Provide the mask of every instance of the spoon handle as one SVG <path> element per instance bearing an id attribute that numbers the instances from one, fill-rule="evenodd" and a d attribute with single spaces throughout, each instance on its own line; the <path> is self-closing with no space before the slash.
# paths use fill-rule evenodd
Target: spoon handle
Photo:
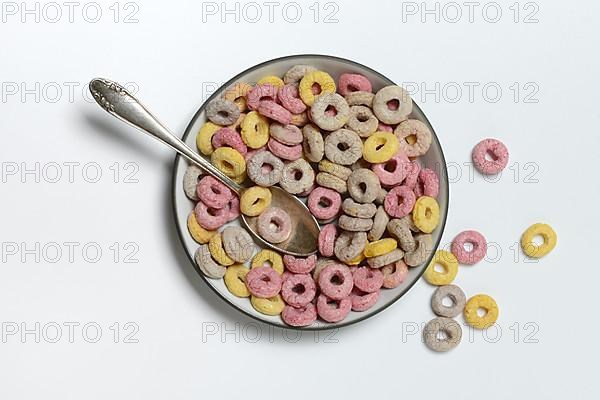
<path id="1" fill-rule="evenodd" d="M 89 88 L 91 93 L 98 104 L 110 114 L 123 121 L 135 127 L 154 138 L 167 145 L 233 190 L 239 194 L 243 188 L 215 167 L 207 160 L 195 152 L 180 139 L 170 131 L 135 98 L 123 87 L 117 83 L 103 78 L 97 78 L 90 81 Z"/>

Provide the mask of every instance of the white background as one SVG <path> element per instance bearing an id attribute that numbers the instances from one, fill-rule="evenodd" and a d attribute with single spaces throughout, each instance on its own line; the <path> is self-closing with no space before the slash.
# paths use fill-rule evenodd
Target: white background
<path id="1" fill-rule="evenodd" d="M 594 367 L 598 322 L 592 295 L 600 275 L 595 254 L 596 226 L 599 222 L 597 170 L 599 140 L 598 131 L 598 2 L 589 1 L 499 2 L 485 8 L 483 1 L 472 10 L 459 1 L 462 17 L 455 23 L 457 6 L 424 15 L 422 3 L 387 1 L 320 3 L 278 3 L 270 20 L 268 5 L 258 2 L 263 17 L 255 23 L 256 9 L 237 4 L 238 11 L 226 15 L 220 2 L 152 1 L 129 5 L 100 2 L 101 19 L 93 24 L 94 8 L 75 7 L 71 23 L 67 7 L 59 2 L 63 18 L 52 24 L 56 11 L 39 4 L 39 23 L 16 2 L 17 12 L 4 2 L 0 31 L 1 131 L 0 240 L 3 249 L 0 270 L 0 377 L 0 399 L 103 399 L 181 399 L 221 397 L 352 398 L 444 397 L 451 398 L 591 398 L 599 389 Z M 90 99 L 83 87 L 93 77 L 102 76 L 133 85 L 139 97 L 175 131 L 180 133 L 214 87 L 253 64 L 292 53 L 324 53 L 350 58 L 376 69 L 397 82 L 413 84 L 413 96 L 436 128 L 449 164 L 453 165 L 450 210 L 443 243 L 467 227 L 479 230 L 502 252 L 489 255 L 492 259 L 472 267 L 461 267 L 456 282 L 470 295 L 488 292 L 500 305 L 498 328 L 487 332 L 464 330 L 461 346 L 446 354 L 434 354 L 421 343 L 420 325 L 433 317 L 428 301 L 434 289 L 422 280 L 399 302 L 375 318 L 330 334 L 305 333 L 296 344 L 294 335 L 256 323 L 220 301 L 196 275 L 175 235 L 169 192 L 173 154 L 105 114 Z M 500 137 L 511 151 L 510 166 L 496 183 L 488 182 L 468 167 L 472 146 L 484 137 Z M 524 229 L 534 222 L 549 222 L 559 234 L 558 246 L 548 257 L 532 264 L 514 247 Z M 65 242 L 78 242 L 71 261 Z M 60 259 L 53 263 L 55 242 L 63 249 Z M 103 250 L 99 262 L 91 262 L 95 256 L 92 245 Z M 70 183 L 66 163 L 77 163 Z M 67 323 L 77 323 L 71 343 Z M 97 167 L 102 171 L 100 181 L 91 184 Z M 54 343 L 56 324 L 62 327 L 62 336 Z M 133 248 L 137 263 L 124 262 Z M 96 343 L 87 343 L 96 336 L 95 327 L 103 329 Z M 31 332 L 39 322 L 39 344 Z M 135 11 L 134 23 L 124 23 L 125 17 Z M 53 184 L 58 163 L 62 178 Z M 81 252 L 85 244 L 90 252 L 86 261 Z M 298 7 L 303 15 L 294 24 Z M 498 7 L 503 14 L 494 24 Z M 476 87 L 470 99 L 468 85 Z M 27 254 L 39 243 L 40 251 Z"/>

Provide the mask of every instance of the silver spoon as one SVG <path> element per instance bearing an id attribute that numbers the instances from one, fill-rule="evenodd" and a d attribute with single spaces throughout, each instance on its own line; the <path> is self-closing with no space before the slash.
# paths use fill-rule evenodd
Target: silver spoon
<path id="1" fill-rule="evenodd" d="M 123 87 L 117 83 L 106 79 L 98 78 L 90 81 L 89 88 L 91 93 L 98 104 L 110 114 L 123 121 L 133 126 L 170 147 L 224 184 L 240 196 L 245 188 L 236 183 L 211 164 L 208 160 L 196 153 L 162 124 L 136 99 Z M 305 257 L 317 252 L 318 246 L 319 225 L 302 201 L 278 187 L 271 187 L 272 200 L 271 206 L 282 208 L 289 213 L 292 223 L 292 232 L 288 240 L 278 244 L 272 244 L 262 239 L 258 233 L 257 225 L 258 217 L 240 216 L 243 224 L 259 242 L 275 250 L 296 256 Z"/>

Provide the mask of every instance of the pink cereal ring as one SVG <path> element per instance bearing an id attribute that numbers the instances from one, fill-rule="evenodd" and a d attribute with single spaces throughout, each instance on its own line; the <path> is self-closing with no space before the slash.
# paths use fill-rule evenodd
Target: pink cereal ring
<path id="1" fill-rule="evenodd" d="M 407 166 L 407 170 L 406 177 L 404 182 L 404 186 L 406 186 L 410 188 L 410 189 L 414 189 L 417 183 L 418 177 L 421 170 L 420 163 L 419 165 L 417 161 L 412 161 L 410 165 Z"/>
<path id="2" fill-rule="evenodd" d="M 327 266 L 320 272 L 318 279 L 319 286 L 323 294 L 332 299 L 336 300 L 340 300 L 347 297 L 350 293 L 354 285 L 353 278 L 351 273 L 347 266 L 335 263 Z"/>
<path id="3" fill-rule="evenodd" d="M 293 114 L 300 114 L 305 111 L 307 107 L 304 103 L 299 97 L 298 88 L 294 85 L 288 84 L 281 88 L 278 92 L 278 98 L 281 103 L 281 105 Z"/>
<path id="4" fill-rule="evenodd" d="M 251 293 L 253 295 L 260 298 L 269 298 L 278 294 L 282 287 L 282 281 L 281 277 L 273 268 L 267 267 L 257 267 L 251 269 L 246 276 L 246 285 Z"/>
<path id="5" fill-rule="evenodd" d="M 327 220 L 337 216 L 340 210 L 342 201 L 339 193 L 331 189 L 323 187 L 318 187 L 312 191 L 308 197 L 308 207 L 312 214 L 318 219 L 323 220 Z"/>
<path id="6" fill-rule="evenodd" d="M 383 274 L 380 270 L 367 267 L 360 267 L 353 272 L 353 279 L 355 287 L 366 293 L 372 293 L 378 291 L 382 287 L 383 283 Z"/>
<path id="7" fill-rule="evenodd" d="M 286 125 L 291 123 L 292 116 L 290 112 L 282 106 L 273 101 L 267 100 L 262 100 L 259 104 L 257 110 L 259 114 Z"/>
<path id="8" fill-rule="evenodd" d="M 288 239 L 291 234 L 292 228 L 291 218 L 285 210 L 277 207 L 268 207 L 258 218 L 257 224 L 258 226 L 258 232 L 263 239 L 274 244 L 281 243 Z"/>
<path id="9" fill-rule="evenodd" d="M 283 257 L 284 266 L 291 272 L 297 274 L 307 274 L 311 272 L 314 268 L 316 264 L 317 257 L 316 255 L 312 255 L 306 258 L 297 258 L 288 254 Z"/>
<path id="10" fill-rule="evenodd" d="M 254 87 L 247 95 L 247 105 L 249 109 L 254 110 L 258 109 L 260 102 L 264 100 L 270 100 L 275 101 L 277 98 L 277 94 L 278 90 L 276 86 L 268 84 L 259 84 Z"/>
<path id="11" fill-rule="evenodd" d="M 209 207 L 201 201 L 199 201 L 194 210 L 196 218 L 199 224 L 204 228 L 208 230 L 214 230 L 219 228 L 229 221 L 230 211 L 228 207 L 218 209 Z"/>
<path id="12" fill-rule="evenodd" d="M 372 86 L 369 80 L 363 75 L 357 74 L 344 73 L 339 77 L 338 84 L 338 92 L 343 96 L 356 91 L 372 92 Z"/>
<path id="13" fill-rule="evenodd" d="M 305 306 L 298 308 L 293 307 L 286 305 L 281 315 L 284 322 L 291 326 L 295 326 L 299 327 L 304 326 L 308 326 L 315 322 L 317 317 L 317 311 L 315 305 L 310 303 Z"/>
<path id="14" fill-rule="evenodd" d="M 276 156 L 280 158 L 285 160 L 292 161 L 299 159 L 302 155 L 302 146 L 301 144 L 289 146 L 282 143 L 272 138 L 270 138 L 267 145 L 268 149 Z"/>
<path id="15" fill-rule="evenodd" d="M 285 282 L 285 280 L 292 276 L 296 275 L 288 271 L 284 271 L 281 276 L 282 280 L 282 282 Z M 267 264 L 266 266 L 268 266 Z"/>
<path id="16" fill-rule="evenodd" d="M 383 287 L 389 289 L 398 287 L 405 279 L 409 273 L 408 267 L 404 261 L 400 260 L 395 263 L 387 265 L 382 268 L 383 278 Z"/>
<path id="17" fill-rule="evenodd" d="M 375 305 L 379 297 L 380 293 L 379 289 L 375 291 L 370 293 L 364 292 L 359 289 L 355 287 L 349 296 L 351 301 L 351 309 L 358 312 L 365 311 Z"/>
<path id="18" fill-rule="evenodd" d="M 232 191 L 226 186 L 215 178 L 209 175 L 207 175 L 200 180 L 196 188 L 196 194 L 201 201 L 209 207 L 218 209 L 226 206 L 234 196 Z"/>
<path id="19" fill-rule="evenodd" d="M 334 253 L 334 248 L 335 240 L 337 236 L 337 228 L 335 224 L 329 224 L 324 226 L 321 230 L 319 234 L 318 242 L 319 252 L 322 256 L 327 257 L 332 257 Z"/>
<path id="20" fill-rule="evenodd" d="M 427 196 L 435 198 L 438 196 L 439 190 L 439 179 L 437 174 L 431 169 L 425 168 L 420 171 L 414 191 L 417 198 L 423 196 Z"/>
<path id="21" fill-rule="evenodd" d="M 473 265 L 480 261 L 485 257 L 487 250 L 487 243 L 485 237 L 479 232 L 472 230 L 468 230 L 460 233 L 452 240 L 451 251 L 456 257 L 459 263 L 467 265 Z M 464 246 L 468 243 L 472 245 L 472 248 L 469 252 Z"/>
<path id="22" fill-rule="evenodd" d="M 243 141 L 239 133 L 234 130 L 230 128 L 225 127 L 220 129 L 213 135 L 212 140 L 212 144 L 214 148 L 224 147 L 225 146 L 230 147 L 236 150 L 244 156 L 247 154 L 247 147 Z"/>
<path id="23" fill-rule="evenodd" d="M 399 152 L 387 162 L 378 164 L 373 164 L 371 168 L 373 172 L 377 175 L 382 185 L 387 186 L 394 186 L 402 182 L 405 178 L 407 171 L 410 166 L 410 161 L 406 155 L 400 152 Z"/>
<path id="24" fill-rule="evenodd" d="M 316 285 L 311 275 L 309 274 L 296 274 L 288 277 L 283 283 L 281 291 L 282 297 L 287 304 L 293 307 L 302 307 L 307 305 L 312 302 L 316 294 Z"/>
<path id="25" fill-rule="evenodd" d="M 349 297 L 338 300 L 332 299 L 324 294 L 320 294 L 318 297 L 316 306 L 318 315 L 324 320 L 328 322 L 338 322 L 344 319 L 349 313 L 351 311 L 352 303 Z"/>
<path id="26" fill-rule="evenodd" d="M 244 156 L 246 163 L 250 159 L 256 154 L 258 153 L 266 150 L 266 146 L 262 146 L 261 148 L 248 150 L 246 154 Z"/>
<path id="27" fill-rule="evenodd" d="M 391 132 L 395 131 L 394 130 L 392 126 L 385 124 L 380 122 L 378 125 L 378 131 Z"/>
<path id="28" fill-rule="evenodd" d="M 228 217 L 228 222 L 232 221 L 238 218 L 240 214 L 240 207 L 239 198 L 235 195 L 233 195 L 230 201 L 227 206 L 228 212 L 229 210 Z"/>
<path id="29" fill-rule="evenodd" d="M 395 187 L 389 191 L 384 200 L 384 209 L 389 215 L 395 218 L 401 218 L 409 214 L 412 210 L 416 201 L 416 197 L 412 189 L 405 185 Z"/>
<path id="30" fill-rule="evenodd" d="M 475 146 L 472 152 L 472 158 L 476 169 L 484 175 L 491 175 L 499 173 L 505 168 L 508 163 L 509 155 L 508 149 L 503 143 L 498 140 L 489 138 L 491 139 L 484 139 Z"/>

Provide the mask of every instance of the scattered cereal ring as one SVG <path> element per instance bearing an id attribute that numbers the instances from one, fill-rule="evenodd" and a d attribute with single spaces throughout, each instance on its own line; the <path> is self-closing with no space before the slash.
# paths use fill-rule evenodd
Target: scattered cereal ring
<path id="1" fill-rule="evenodd" d="M 325 149 L 324 148 L 325 155 L 329 160 L 337 164 L 344 165 L 351 165 L 362 157 L 363 143 L 359 136 L 353 131 L 345 129 L 340 129 L 327 135 L 324 141 Z"/>
<path id="2" fill-rule="evenodd" d="M 224 282 L 226 286 L 231 293 L 237 297 L 245 298 L 250 296 L 251 294 L 246 285 L 245 280 L 246 276 L 249 271 L 247 267 L 242 264 L 239 264 L 228 267 L 224 276 Z"/>
<path id="3" fill-rule="evenodd" d="M 455 285 L 444 285 L 446 286 L 441 286 L 436 289 L 431 299 L 431 306 L 434 313 L 439 316 L 444 317 L 453 318 L 462 313 L 466 303 L 466 297 L 462 289 Z M 449 298 L 452 304 L 449 306 L 444 305 L 442 301 L 446 298 Z"/>
<path id="4" fill-rule="evenodd" d="M 438 203 L 434 198 L 426 196 L 422 196 L 414 202 L 413 217 L 413 221 L 417 228 L 426 233 L 431 233 L 438 226 L 440 217 L 440 212 Z"/>
<path id="5" fill-rule="evenodd" d="M 214 150 L 212 143 L 212 136 L 223 127 L 211 122 L 206 122 L 200 129 L 197 135 L 196 140 L 196 144 L 201 153 L 205 155 L 211 155 Z"/>
<path id="6" fill-rule="evenodd" d="M 407 252 L 404 259 L 407 265 L 411 267 L 415 267 L 425 262 L 430 255 L 433 249 L 433 242 L 431 234 L 417 234 L 414 238 L 416 242 L 416 246 L 415 250 L 411 252 Z"/>
<path id="7" fill-rule="evenodd" d="M 234 195 L 230 189 L 218 180 L 210 175 L 207 175 L 201 179 L 197 186 L 197 197 L 210 208 L 222 208 L 226 206 Z"/>
<path id="8" fill-rule="evenodd" d="M 197 203 L 197 204 L 194 210 L 196 218 L 198 222 L 204 229 L 209 230 L 213 230 L 217 229 L 222 226 L 229 221 L 230 214 L 230 210 L 226 207 L 222 208 L 213 208 L 209 207 L 201 201 Z"/>
<path id="9" fill-rule="evenodd" d="M 306 106 L 299 97 L 299 94 L 297 86 L 289 84 L 287 84 L 280 89 L 278 93 L 278 98 L 284 108 L 285 108 L 293 114 L 301 114 L 306 110 Z"/>
<path id="10" fill-rule="evenodd" d="M 280 182 L 284 166 L 283 162 L 277 157 L 268 151 L 260 151 L 248 160 L 247 171 L 249 178 L 258 185 L 265 187 L 270 187 Z"/>
<path id="11" fill-rule="evenodd" d="M 299 327 L 308 326 L 315 322 L 317 318 L 317 312 L 316 307 L 313 303 L 309 303 L 303 307 L 298 308 L 290 306 L 285 306 L 281 315 L 284 322 L 291 326 Z"/>
<path id="12" fill-rule="evenodd" d="M 277 295 L 281 291 L 282 285 L 282 280 L 280 275 L 274 270 L 268 267 L 257 267 L 250 270 L 246 276 L 246 284 L 251 294 L 256 297 L 261 298 L 270 298 Z"/>
<path id="13" fill-rule="evenodd" d="M 376 304 L 380 294 L 380 290 L 370 293 L 364 292 L 359 289 L 356 286 L 352 291 L 349 297 L 351 301 L 351 307 L 352 311 L 362 312 L 367 310 Z"/>
<path id="14" fill-rule="evenodd" d="M 377 207 L 373 204 L 362 204 L 356 202 L 350 198 L 346 198 L 342 204 L 342 209 L 348 216 L 360 218 L 372 218 L 377 211 Z"/>
<path id="15" fill-rule="evenodd" d="M 460 342 L 462 338 L 462 329 L 459 323 L 451 318 L 437 317 L 426 324 L 423 331 L 424 341 L 427 347 L 436 352 L 446 352 L 456 347 Z"/>
<path id="16" fill-rule="evenodd" d="M 211 101 L 207 105 L 205 109 L 206 115 L 209 120 L 215 124 L 225 126 L 230 125 L 236 122 L 240 115 L 240 111 L 237 105 L 231 101 L 224 99 L 220 98 L 216 98 Z"/>
<path id="17" fill-rule="evenodd" d="M 371 268 L 381 268 L 387 265 L 400 261 L 404 256 L 404 252 L 400 249 L 395 249 L 388 253 L 367 259 L 367 262 Z"/>
<path id="18" fill-rule="evenodd" d="M 340 261 L 345 262 L 350 261 L 362 254 L 367 242 L 367 236 L 365 232 L 342 232 L 337 238 L 334 245 L 334 254 Z"/>
<path id="19" fill-rule="evenodd" d="M 379 270 L 366 267 L 360 267 L 353 272 L 353 277 L 354 285 L 359 289 L 364 292 L 368 293 L 372 293 L 378 291 L 382 287 L 383 283 L 383 273 Z"/>
<path id="20" fill-rule="evenodd" d="M 470 298 L 466 303 L 464 310 L 464 316 L 467 323 L 477 329 L 485 329 L 495 324 L 498 318 L 499 312 L 498 306 L 493 298 L 484 294 L 479 294 Z M 483 316 L 479 316 L 478 310 L 481 309 L 485 312 Z"/>
<path id="21" fill-rule="evenodd" d="M 439 179 L 436 173 L 432 169 L 426 168 L 420 171 L 414 191 L 417 197 L 426 196 L 434 198 L 438 197 L 439 191 Z"/>
<path id="22" fill-rule="evenodd" d="M 373 101 L 373 110 L 378 119 L 383 123 L 392 125 L 397 124 L 405 120 L 412 111 L 412 100 L 407 91 L 400 87 L 395 85 L 387 86 L 379 90 L 375 95 Z"/>
<path id="23" fill-rule="evenodd" d="M 335 93 L 336 87 L 334 80 L 330 75 L 322 71 L 314 71 L 306 73 L 299 83 L 299 92 L 301 100 L 308 106 L 312 106 L 318 96 L 327 93 Z M 316 88 L 316 93 L 312 90 Z"/>
<path id="24" fill-rule="evenodd" d="M 336 93 L 324 93 L 317 98 L 309 111 L 309 114 L 312 120 L 318 127 L 327 131 L 334 131 L 343 127 L 350 117 L 350 108 L 343 97 Z"/>
<path id="25" fill-rule="evenodd" d="M 364 92 L 372 92 L 372 86 L 369 80 L 364 76 L 360 74 L 355 74 L 345 73 L 341 74 L 338 80 L 338 91 L 343 97 L 351 93 L 359 91 Z"/>
<path id="26" fill-rule="evenodd" d="M 509 158 L 509 153 L 507 147 L 501 142 L 499 140 L 490 138 L 481 141 L 475 146 L 472 152 L 472 158 L 476 169 L 484 175 L 493 175 L 499 173 L 507 166 Z"/>
<path id="27" fill-rule="evenodd" d="M 227 127 L 219 129 L 212 137 L 212 144 L 214 149 L 226 146 L 234 149 L 244 156 L 247 152 L 247 146 L 243 141 L 239 133 L 232 129 Z"/>
<path id="28" fill-rule="evenodd" d="M 247 105 L 250 110 L 257 110 L 261 101 L 269 100 L 274 102 L 277 98 L 278 88 L 272 85 L 268 84 L 258 84 L 246 95 L 247 101 Z"/>
<path id="29" fill-rule="evenodd" d="M 452 242 L 451 249 L 452 252 L 456 257 L 460 264 L 471 265 L 475 264 L 482 260 L 485 256 L 487 251 L 487 243 L 485 237 L 479 232 L 472 230 L 468 230 L 462 232 L 455 237 Z M 472 247 L 471 251 L 466 251 L 465 244 L 470 243 Z"/>
<path id="30" fill-rule="evenodd" d="M 254 186 L 243 191 L 240 200 L 240 210 L 244 215 L 253 216 L 258 216 L 270 205 L 272 197 L 271 191 L 267 188 L 258 186 Z"/>
<path id="31" fill-rule="evenodd" d="M 324 320 L 328 322 L 338 322 L 344 319 L 348 314 L 351 311 L 352 303 L 349 297 L 344 298 L 340 300 L 334 300 L 328 297 L 324 293 L 318 296 L 316 307 L 318 315 Z"/>
<path id="32" fill-rule="evenodd" d="M 338 300 L 346 298 L 350 293 L 354 284 L 352 275 L 348 267 L 341 264 L 330 264 L 323 269 L 319 274 L 318 283 L 320 289 L 322 293 L 331 299 Z"/>
<path id="33" fill-rule="evenodd" d="M 401 152 L 397 152 L 391 159 L 383 163 L 379 163 L 372 165 L 371 169 L 378 177 L 382 185 L 393 186 L 400 184 L 405 179 L 408 169 L 411 166 L 410 161 L 406 155 Z"/>
<path id="34" fill-rule="evenodd" d="M 345 194 L 347 191 L 347 185 L 346 181 L 331 174 L 323 172 L 317 173 L 316 180 L 317 184 L 323 187 L 327 188 L 332 189 L 341 194 Z"/>
<path id="35" fill-rule="evenodd" d="M 292 228 L 291 223 L 291 218 L 287 212 L 280 208 L 274 207 L 270 207 L 261 214 L 258 218 L 258 232 L 263 239 L 274 244 L 281 243 L 288 239 L 291 233 Z"/>
<path id="36" fill-rule="evenodd" d="M 285 160 L 293 161 L 299 159 L 302 155 L 302 147 L 300 144 L 291 146 L 286 145 L 272 138 L 270 138 L 267 145 L 269 150 L 276 156 L 281 158 Z"/>
<path id="37" fill-rule="evenodd" d="M 334 245 L 337 234 L 337 228 L 335 224 L 328 224 L 321 228 L 319 235 L 318 242 L 319 253 L 325 257 L 329 257 L 333 256 L 334 252 Z"/>
<path id="38" fill-rule="evenodd" d="M 302 78 L 308 73 L 318 71 L 314 67 L 307 65 L 295 65 L 286 72 L 283 79 L 284 83 L 287 84 L 298 85 Z"/>
<path id="39" fill-rule="evenodd" d="M 246 95 L 252 90 L 252 86 L 242 82 L 238 82 L 223 93 L 223 98 L 234 103 L 243 114 L 247 109 Z"/>
<path id="40" fill-rule="evenodd" d="M 398 152 L 399 146 L 398 140 L 394 134 L 387 132 L 376 132 L 368 137 L 364 143 L 363 148 L 363 157 L 367 162 L 374 163 L 384 163 L 388 161 Z"/>
<path id="41" fill-rule="evenodd" d="M 357 92 L 352 92 L 346 95 L 345 98 L 349 106 L 364 106 L 370 108 L 372 108 L 374 96 L 376 96 L 372 93 L 363 91 L 355 91 Z"/>
<path id="42" fill-rule="evenodd" d="M 214 230 L 208 230 L 202 227 L 198 222 L 196 218 L 195 212 L 192 211 L 189 215 L 187 220 L 187 224 L 188 230 L 193 239 L 197 242 L 201 244 L 205 244 L 209 242 L 212 236 L 218 233 Z"/>
<path id="43" fill-rule="evenodd" d="M 387 238 L 368 243 L 365 247 L 364 251 L 364 255 L 369 258 L 378 256 L 386 254 L 396 249 L 398 244 L 396 240 L 392 238 Z"/>
<path id="44" fill-rule="evenodd" d="M 311 193 L 308 197 L 307 205 L 312 214 L 318 219 L 323 220 L 327 220 L 335 217 L 339 212 L 341 204 L 341 196 L 333 190 L 322 187 L 318 187 L 311 192 Z"/>
<path id="45" fill-rule="evenodd" d="M 347 215 L 341 215 L 338 220 L 338 225 L 344 230 L 351 232 L 365 232 L 369 231 L 372 227 L 373 223 L 372 219 L 368 218 L 359 218 L 351 217 Z"/>
<path id="46" fill-rule="evenodd" d="M 385 210 L 383 206 L 379 206 L 375 214 L 373 221 L 373 225 L 372 229 L 368 233 L 368 241 L 374 241 L 378 240 L 382 237 L 385 232 L 387 225 L 389 221 L 389 217 Z"/>
<path id="47" fill-rule="evenodd" d="M 235 149 L 228 147 L 220 147 L 213 152 L 211 156 L 211 161 L 213 165 L 230 178 L 238 177 L 245 173 L 246 169 L 246 163 L 244 157 Z"/>
<path id="48" fill-rule="evenodd" d="M 241 135 L 242 139 L 247 146 L 251 148 L 256 149 L 266 145 L 269 139 L 269 124 L 266 118 L 255 111 L 248 113 L 241 124 Z"/>
<path id="49" fill-rule="evenodd" d="M 252 306 L 258 311 L 264 314 L 273 316 L 281 314 L 285 307 L 285 303 L 279 294 L 275 296 L 270 298 L 261 298 L 254 296 L 250 296 Z"/>
<path id="50" fill-rule="evenodd" d="M 225 266 L 229 266 L 234 264 L 234 260 L 229 257 L 223 248 L 223 244 L 221 234 L 215 234 L 210 240 L 208 244 L 210 253 L 213 259 L 219 264 Z"/>
<path id="51" fill-rule="evenodd" d="M 281 256 L 276 252 L 272 250 L 267 249 L 263 249 L 254 256 L 251 263 L 251 268 L 263 267 L 267 266 L 272 268 L 281 275 L 284 271 L 283 260 Z"/>
<path id="52" fill-rule="evenodd" d="M 240 227 L 228 226 L 222 232 L 223 247 L 228 256 L 232 258 L 236 262 L 243 263 L 250 259 L 254 250 L 254 243 L 249 233 Z"/>
<path id="53" fill-rule="evenodd" d="M 379 122 L 371 110 L 371 109 L 365 106 L 351 106 L 349 117 L 347 123 L 347 127 L 356 132 L 361 137 L 368 137 L 377 131 L 378 129 Z"/>
<path id="54" fill-rule="evenodd" d="M 415 250 L 417 245 L 415 240 L 412 234 L 408 221 L 412 221 L 412 218 L 408 219 L 407 217 L 399 219 L 394 219 L 388 222 L 387 227 L 388 232 L 397 240 L 401 249 L 407 252 L 411 252 Z"/>
<path id="55" fill-rule="evenodd" d="M 416 157 L 424 155 L 428 150 L 432 141 L 432 134 L 428 127 L 421 121 L 413 119 L 410 119 L 400 123 L 395 129 L 394 133 L 399 142 L 400 148 L 408 157 Z"/>
<path id="56" fill-rule="evenodd" d="M 200 179 L 204 173 L 202 169 L 195 165 L 189 165 L 186 169 L 183 180 L 183 188 L 185 193 L 188 198 L 194 201 L 198 201 L 199 199 L 196 192 L 198 183 Z"/>
<path id="57" fill-rule="evenodd" d="M 317 255 L 312 255 L 306 258 L 302 258 L 296 257 L 289 255 L 285 255 L 283 258 L 284 265 L 289 271 L 295 274 L 308 274 L 314 269 L 317 259 Z"/>
<path id="58" fill-rule="evenodd" d="M 310 274 L 296 274 L 288 277 L 283 283 L 281 291 L 282 297 L 287 304 L 294 307 L 303 307 L 309 304 L 314 298 L 316 294 L 316 286 L 315 282 Z"/>
<path id="59" fill-rule="evenodd" d="M 371 170 L 364 168 L 361 168 L 354 170 L 348 179 L 347 184 L 348 191 L 351 197 L 358 203 L 372 203 L 380 193 L 381 187 L 379 180 L 375 174 Z"/>
<path id="60" fill-rule="evenodd" d="M 291 113 L 286 109 L 280 105 L 273 101 L 269 100 L 262 100 L 259 104 L 257 110 L 260 114 L 273 120 L 281 123 L 286 125 L 291 123 Z"/>
<path id="61" fill-rule="evenodd" d="M 394 263 L 384 266 L 381 270 L 383 274 L 383 287 L 391 289 L 399 286 L 405 279 L 408 274 L 408 266 L 401 260 Z"/>
<path id="62" fill-rule="evenodd" d="M 548 224 L 536 223 L 528 228 L 523 234 L 521 238 L 521 246 L 525 254 L 530 257 L 536 258 L 540 258 L 546 255 L 553 250 L 557 243 L 557 236 L 554 230 Z M 536 235 L 543 237 L 543 244 L 539 245 L 536 245 L 533 240 Z"/>
<path id="63" fill-rule="evenodd" d="M 276 76 L 272 75 L 268 76 L 266 76 L 260 79 L 257 83 L 258 85 L 262 85 L 267 84 L 272 85 L 279 89 L 283 87 L 284 85 L 284 81 L 280 78 Z"/>
<path id="64" fill-rule="evenodd" d="M 435 254 L 432 260 L 423 275 L 427 282 L 433 285 L 441 286 L 444 285 L 449 285 L 456 277 L 458 270 L 458 262 L 455 256 L 450 252 L 443 250 L 438 250 Z M 439 265 L 443 271 L 437 271 L 435 267 Z"/>
<path id="65" fill-rule="evenodd" d="M 352 173 L 351 169 L 344 166 L 333 163 L 327 160 L 321 160 L 318 165 L 318 169 L 322 172 L 326 172 L 335 176 L 346 181 Z"/>
<path id="66" fill-rule="evenodd" d="M 408 187 L 403 185 L 404 186 L 397 186 L 390 190 L 384 200 L 384 206 L 385 210 L 391 217 L 398 218 L 404 217 L 410 213 L 415 205 L 416 200 L 414 192 Z"/>
<path id="67" fill-rule="evenodd" d="M 314 170 L 307 161 L 302 158 L 297 159 L 297 160 L 286 163 L 283 169 L 281 181 L 279 182 L 281 187 L 290 194 L 300 194 L 306 191 L 313 186 L 315 179 Z"/>
<path id="68" fill-rule="evenodd" d="M 216 263 L 212 258 L 209 250 L 208 245 L 202 245 L 196 250 L 194 258 L 198 267 L 203 274 L 209 278 L 214 279 L 219 279 L 224 277 L 227 268 L 223 266 Z"/>
<path id="69" fill-rule="evenodd" d="M 314 125 L 310 124 L 311 125 L 306 125 L 302 128 L 303 138 L 303 146 L 304 154 L 307 159 L 312 162 L 317 162 L 321 161 L 324 155 L 324 142 L 323 137 L 318 129 Z"/>

